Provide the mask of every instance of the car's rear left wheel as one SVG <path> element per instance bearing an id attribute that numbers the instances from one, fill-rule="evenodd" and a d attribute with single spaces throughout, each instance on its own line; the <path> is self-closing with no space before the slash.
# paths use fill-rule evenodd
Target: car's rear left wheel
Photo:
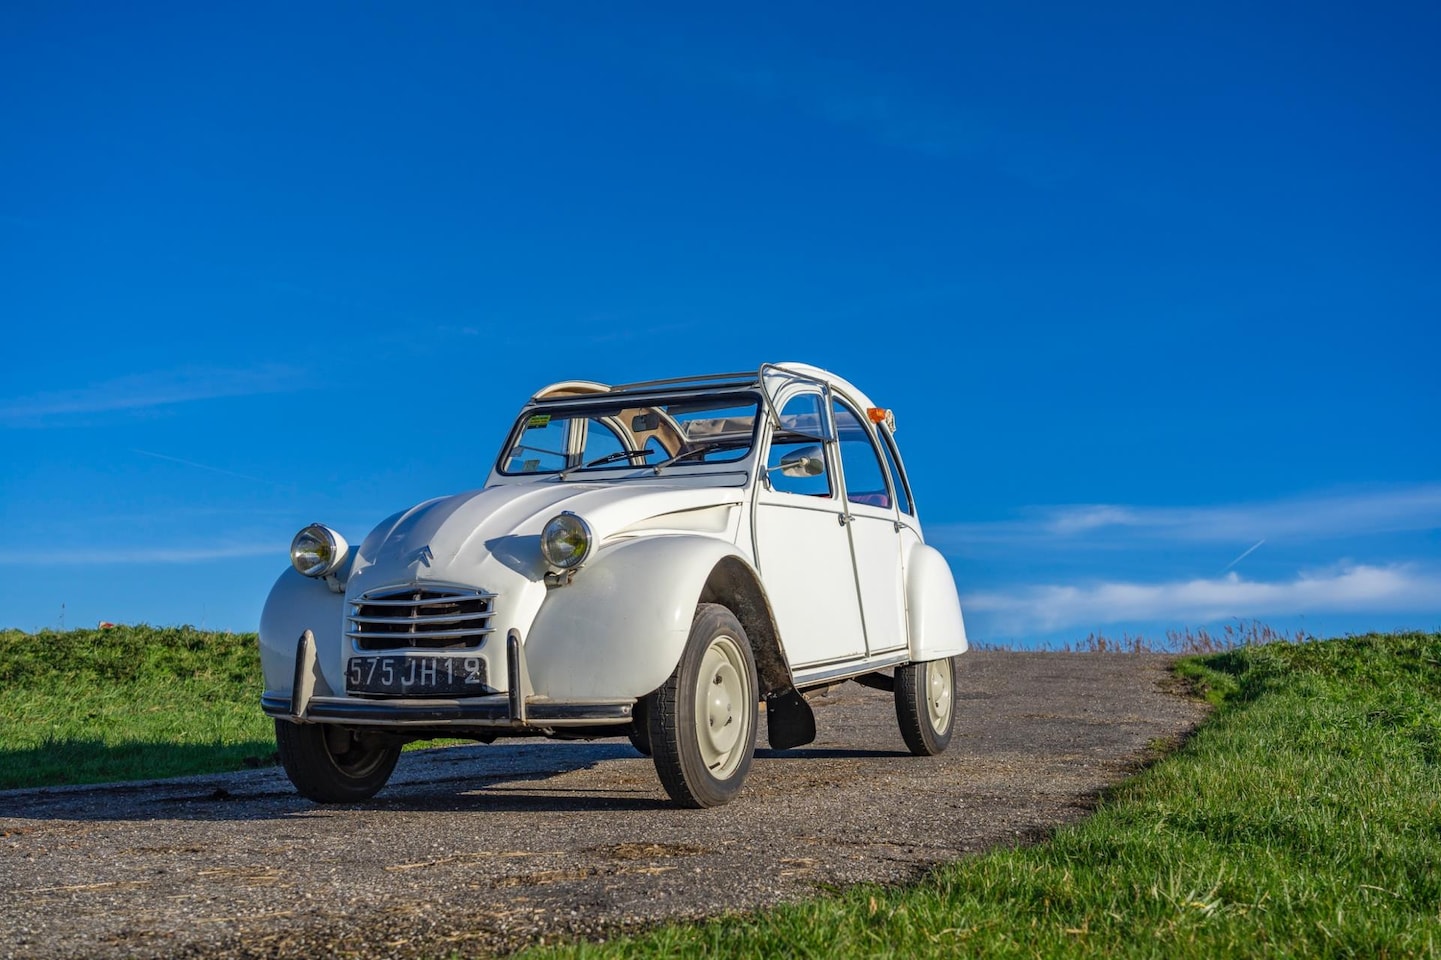
<path id="1" fill-rule="evenodd" d="M 359 802 L 374 796 L 389 781 L 402 747 L 380 734 L 365 734 L 332 725 L 300 724 L 276 718 L 275 729 L 278 751 L 283 768 L 299 793 L 311 800 L 322 803 Z"/>
<path id="2" fill-rule="evenodd" d="M 918 663 L 908 663 L 896 668 L 894 682 L 894 695 L 897 718 L 902 736 L 911 752 L 916 755 L 927 756 L 939 754 L 947 748 L 953 734 L 955 710 L 954 706 L 955 668 L 954 658 L 944 658 Z"/>
<path id="3" fill-rule="evenodd" d="M 687 644 L 673 675 L 647 699 L 649 742 L 657 772 L 668 795 L 680 806 L 696 808 L 718 806 L 731 800 L 740 792 L 753 758 L 758 713 L 757 674 L 750 644 L 740 623 L 728 608 L 715 604 L 698 605 Z"/>

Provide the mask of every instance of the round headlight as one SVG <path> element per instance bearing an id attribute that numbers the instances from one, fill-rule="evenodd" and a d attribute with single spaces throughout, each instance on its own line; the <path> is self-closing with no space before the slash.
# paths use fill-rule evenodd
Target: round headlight
<path id="1" fill-rule="evenodd" d="M 311 524 L 295 535 L 290 548 L 290 556 L 294 568 L 303 575 L 316 578 L 323 577 L 335 571 L 343 562 L 348 551 L 348 544 L 340 534 L 321 524 Z"/>
<path id="2" fill-rule="evenodd" d="M 541 536 L 541 550 L 546 561 L 555 567 L 565 570 L 579 567 L 588 556 L 593 542 L 592 532 L 588 524 L 578 516 L 569 512 L 563 512 L 546 523 Z"/>

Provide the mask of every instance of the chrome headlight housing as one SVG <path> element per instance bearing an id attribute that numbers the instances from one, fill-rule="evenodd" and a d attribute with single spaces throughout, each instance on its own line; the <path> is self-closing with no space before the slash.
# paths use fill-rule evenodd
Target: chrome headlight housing
<path id="1" fill-rule="evenodd" d="M 593 532 L 588 524 L 576 514 L 567 511 L 559 514 L 547 522 L 541 534 L 540 545 L 541 551 L 547 563 L 560 570 L 575 570 L 587 559 L 594 541 Z"/>
<path id="2" fill-rule="evenodd" d="M 321 524 L 315 523 L 304 528 L 293 538 L 290 550 L 291 562 L 295 569 L 304 576 L 315 578 L 324 577 L 336 571 L 346 559 L 349 548 L 347 541 L 337 532 Z"/>

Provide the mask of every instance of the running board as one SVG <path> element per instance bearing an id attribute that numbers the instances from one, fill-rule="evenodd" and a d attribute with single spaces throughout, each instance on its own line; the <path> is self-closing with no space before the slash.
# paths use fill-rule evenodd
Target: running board
<path id="1" fill-rule="evenodd" d="M 894 677 L 879 673 L 869 673 L 851 678 L 854 682 L 867 687 L 888 692 L 893 692 L 895 688 Z"/>

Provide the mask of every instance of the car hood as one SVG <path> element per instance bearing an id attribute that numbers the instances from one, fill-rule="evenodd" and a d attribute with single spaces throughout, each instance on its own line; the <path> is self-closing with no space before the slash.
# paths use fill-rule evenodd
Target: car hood
<path id="1" fill-rule="evenodd" d="M 352 596 L 380 587 L 426 580 L 497 589 L 519 577 L 531 582 L 541 581 L 548 568 L 540 554 L 540 533 L 545 523 L 563 509 L 581 516 L 592 528 L 598 545 L 640 523 L 670 514 L 684 514 L 741 503 L 746 492 L 740 487 L 701 486 L 681 481 L 631 480 L 617 483 L 548 481 L 494 486 L 424 502 L 379 524 L 361 543 L 347 580 L 347 593 Z"/>

